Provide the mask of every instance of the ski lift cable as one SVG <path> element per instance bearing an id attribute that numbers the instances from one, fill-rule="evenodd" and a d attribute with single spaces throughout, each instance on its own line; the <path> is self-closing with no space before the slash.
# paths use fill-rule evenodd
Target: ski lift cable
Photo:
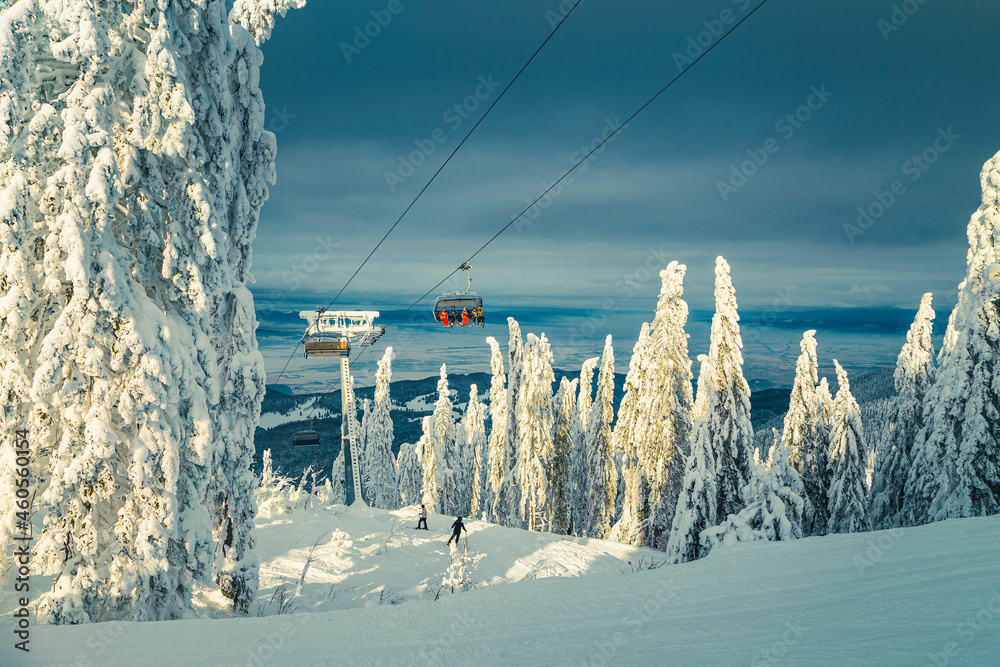
<path id="1" fill-rule="evenodd" d="M 680 72 L 614 130 L 570 169 L 553 183 L 514 218 L 500 229 L 462 264 L 465 265 L 481 253 L 529 210 L 606 143 L 620 132 L 622 128 L 634 119 L 657 99 L 696 64 L 766 4 L 768 0 L 762 0 L 758 5 L 707 48 L 684 69 Z M 408 312 L 418 305 L 427 297 L 433 293 L 459 271 L 460 267 L 451 271 L 447 276 L 417 299 L 384 327 L 390 327 L 397 322 Z M 364 346 L 355 357 L 355 362 L 369 349 Z"/>
<path id="2" fill-rule="evenodd" d="M 396 228 L 454 156 L 462 147 L 526 69 L 583 0 L 578 0 L 556 25 L 546 38 L 492 103 L 431 177 L 351 276 L 329 304 L 321 310 L 327 310 L 334 305 L 346 289 L 388 237 Z M 296 346 L 276 379 L 272 384 L 279 382 L 290 362 L 297 352 L 298 346 Z"/>
<path id="3" fill-rule="evenodd" d="M 339 298 L 362 269 L 383 243 L 399 224 L 454 156 L 462 147 L 526 69 L 583 0 L 578 0 L 549 34 L 518 72 L 444 161 L 381 239 L 324 310 L 329 309 Z"/>
<path id="4" fill-rule="evenodd" d="M 463 266 L 474 259 L 558 185 L 622 130 L 629 123 L 650 105 L 695 65 L 735 30 L 758 11 L 769 0 L 762 0 L 759 4 L 696 58 L 683 70 L 672 79 L 588 153 L 576 163 L 564 174 L 552 184 L 509 222 L 501 228 L 475 252 L 464 261 Z M 459 271 L 461 266 L 450 272 L 447 276 L 415 301 L 394 319 L 385 326 L 390 326 L 396 322 L 406 313 L 418 305 L 427 297 L 433 293 Z"/>

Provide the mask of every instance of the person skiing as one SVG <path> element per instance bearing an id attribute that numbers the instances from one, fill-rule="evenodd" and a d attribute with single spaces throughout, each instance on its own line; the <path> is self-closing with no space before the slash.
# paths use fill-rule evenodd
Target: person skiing
<path id="1" fill-rule="evenodd" d="M 469 324 L 469 314 L 467 310 L 467 308 L 463 308 L 462 315 L 462 326 L 468 326 Z"/>
<path id="2" fill-rule="evenodd" d="M 442 310 L 440 314 L 440 318 L 443 324 L 446 329 L 449 325 L 448 318 L 448 314 L 446 310 Z"/>
<path id="3" fill-rule="evenodd" d="M 459 317 L 457 312 L 455 306 L 451 306 L 450 319 L 453 326 L 458 323 Z"/>
<path id="4" fill-rule="evenodd" d="M 421 526 L 424 530 L 428 530 L 427 523 L 427 511 L 425 505 L 421 504 L 420 508 L 421 506 L 418 522 L 416 529 L 421 529 Z"/>
<path id="5" fill-rule="evenodd" d="M 460 539 L 460 535 L 462 530 L 468 531 L 464 525 L 462 521 L 463 517 L 459 516 L 453 524 L 452 526 L 453 534 L 449 539 L 447 543 L 449 547 L 453 539 L 457 546 Z"/>

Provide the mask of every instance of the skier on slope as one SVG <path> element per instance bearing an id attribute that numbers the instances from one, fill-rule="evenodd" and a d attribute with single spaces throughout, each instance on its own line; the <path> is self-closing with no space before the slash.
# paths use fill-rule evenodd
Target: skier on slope
<path id="1" fill-rule="evenodd" d="M 425 505 L 421 504 L 420 508 L 421 506 L 418 522 L 416 529 L 421 529 L 421 526 L 424 530 L 428 530 L 427 523 L 427 511 Z"/>
<path id="2" fill-rule="evenodd" d="M 462 521 L 462 517 L 460 515 L 452 525 L 453 534 L 449 539 L 447 543 L 449 547 L 453 539 L 457 546 L 460 539 L 460 535 L 462 530 L 468 531 L 464 525 Z"/>

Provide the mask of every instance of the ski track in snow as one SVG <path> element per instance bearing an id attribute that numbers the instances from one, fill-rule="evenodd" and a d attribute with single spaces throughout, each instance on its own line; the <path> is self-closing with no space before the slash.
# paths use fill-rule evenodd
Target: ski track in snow
<path id="1" fill-rule="evenodd" d="M 1000 641 L 1000 516 L 946 521 L 919 528 L 804 539 L 785 543 L 758 542 L 721 549 L 701 561 L 633 573 L 627 561 L 658 559 L 659 552 L 602 541 L 507 529 L 469 520 L 469 551 L 487 554 L 472 577 L 485 585 L 467 593 L 432 595 L 449 563 L 446 541 L 451 517 L 430 514 L 430 532 L 414 531 L 416 510 L 385 511 L 337 506 L 258 518 L 258 553 L 262 563 L 259 603 L 266 603 L 280 583 L 294 590 L 310 547 L 317 538 L 331 530 L 316 548 L 296 614 L 234 619 L 215 608 L 223 603 L 213 591 L 203 591 L 198 601 L 200 613 L 220 618 L 156 623 L 106 623 L 88 626 L 32 627 L 30 655 L 12 650 L 10 612 L 0 622 L 0 629 L 8 638 L 0 648 L 0 665 L 124 665 L 128 666 L 502 664 L 535 665 L 677 664 L 698 665 L 996 664 Z M 407 600 L 402 604 L 380 604 L 378 595 L 387 587 Z M 332 585 L 339 593 L 331 600 L 326 594 Z"/>

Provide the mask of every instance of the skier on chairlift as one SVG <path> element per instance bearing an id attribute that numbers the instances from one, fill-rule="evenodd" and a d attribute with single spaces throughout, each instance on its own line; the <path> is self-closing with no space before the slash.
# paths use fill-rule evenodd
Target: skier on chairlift
<path id="1" fill-rule="evenodd" d="M 467 308 L 463 307 L 461 316 L 462 320 L 462 326 L 469 326 L 469 314 Z"/>
<path id="2" fill-rule="evenodd" d="M 446 310 L 442 310 L 440 314 L 440 318 L 442 322 L 445 328 L 449 327 L 448 314 Z"/>

